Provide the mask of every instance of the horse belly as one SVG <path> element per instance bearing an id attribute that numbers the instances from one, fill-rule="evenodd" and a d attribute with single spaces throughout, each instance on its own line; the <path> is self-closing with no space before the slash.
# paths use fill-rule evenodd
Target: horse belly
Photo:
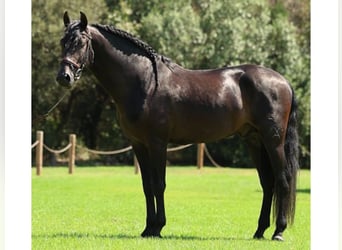
<path id="1" fill-rule="evenodd" d="M 233 134 L 238 130 L 240 122 L 240 110 L 230 110 L 226 108 L 218 108 L 214 110 L 204 110 L 199 107 L 196 108 L 187 110 L 188 111 L 182 110 L 184 112 L 178 112 L 176 121 L 173 125 L 170 135 L 170 142 L 177 143 L 192 143 L 209 142 L 218 140 L 229 136 Z"/>

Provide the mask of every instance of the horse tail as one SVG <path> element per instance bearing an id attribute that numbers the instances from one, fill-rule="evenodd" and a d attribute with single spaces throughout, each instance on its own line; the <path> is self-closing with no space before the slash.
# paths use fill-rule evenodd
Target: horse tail
<path id="1" fill-rule="evenodd" d="M 295 214 L 296 196 L 297 173 L 299 169 L 299 165 L 298 161 L 299 155 L 299 138 L 297 128 L 297 104 L 293 88 L 291 86 L 292 94 L 292 100 L 290 113 L 288 121 L 287 129 L 285 139 L 285 143 L 284 147 L 285 155 L 287 162 L 285 171 L 289 186 L 289 198 L 286 211 L 286 216 L 289 223 L 293 224 Z"/>

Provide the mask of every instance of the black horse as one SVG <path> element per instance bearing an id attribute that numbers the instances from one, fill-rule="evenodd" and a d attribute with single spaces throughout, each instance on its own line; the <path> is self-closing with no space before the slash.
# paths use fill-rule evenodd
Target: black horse
<path id="1" fill-rule="evenodd" d="M 294 218 L 296 194 L 296 178 L 298 167 L 298 136 L 296 126 L 296 104 L 293 90 L 285 78 L 275 71 L 257 65 L 244 65 L 208 70 L 188 70 L 174 63 L 169 59 L 156 53 L 150 46 L 126 32 L 113 27 L 96 24 L 88 25 L 86 16 L 81 12 L 80 21 L 71 21 L 66 11 L 64 15 L 65 34 L 61 41 L 63 53 L 57 80 L 61 85 L 71 88 L 80 76 L 84 67 L 88 66 L 115 101 L 117 110 L 117 118 L 124 133 L 130 140 L 140 165 L 144 192 L 146 200 L 146 227 L 141 235 L 145 237 L 160 237 L 160 233 L 166 222 L 164 203 L 166 152 L 168 142 L 182 144 L 191 143 L 210 142 L 238 133 L 246 142 L 258 172 L 263 192 L 263 200 L 257 229 L 253 238 L 263 238 L 264 231 L 270 226 L 271 205 L 273 200 L 276 228 L 272 239 L 281 240 L 288 221 L 292 223 Z"/>

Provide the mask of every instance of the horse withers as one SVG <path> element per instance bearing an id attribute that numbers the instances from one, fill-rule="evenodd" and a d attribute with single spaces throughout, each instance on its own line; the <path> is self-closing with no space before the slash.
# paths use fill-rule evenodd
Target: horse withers
<path id="1" fill-rule="evenodd" d="M 145 237 L 160 237 L 160 233 L 166 222 L 164 199 L 167 143 L 171 142 L 180 144 L 210 142 L 238 133 L 247 144 L 252 158 L 257 169 L 263 191 L 262 205 L 257 228 L 253 238 L 263 238 L 264 231 L 270 226 L 271 207 L 273 202 L 276 227 L 272 240 L 283 240 L 283 234 L 288 222 L 293 222 L 295 212 L 296 190 L 296 178 L 298 167 L 298 136 L 296 126 L 296 103 L 293 89 L 284 77 L 270 69 L 255 65 L 244 65 L 205 70 L 188 70 L 157 53 L 149 45 L 126 32 L 113 27 L 97 24 L 89 25 L 85 14 L 81 12 L 80 21 L 71 21 L 66 11 L 64 15 L 65 34 L 61 41 L 62 51 L 62 58 L 57 80 L 62 86 L 70 88 L 80 78 L 83 68 L 88 67 L 115 101 L 117 112 L 117 118 L 123 132 L 131 142 L 140 165 L 143 188 L 146 200 L 146 226 L 141 235 Z"/>

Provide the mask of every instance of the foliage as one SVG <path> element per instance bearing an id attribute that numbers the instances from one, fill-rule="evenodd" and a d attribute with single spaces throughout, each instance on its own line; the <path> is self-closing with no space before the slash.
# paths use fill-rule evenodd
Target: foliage
<path id="1" fill-rule="evenodd" d="M 67 168 L 45 168 L 42 176 L 36 177 L 33 172 L 32 185 L 32 249 L 206 249 L 310 249 L 310 171 L 303 170 L 299 177 L 296 216 L 294 225 L 287 228 L 284 234 L 285 242 L 270 241 L 274 228 L 274 223 L 265 233 L 266 240 L 253 240 L 252 237 L 257 224 L 262 194 L 259 182 L 255 170 L 205 168 L 200 171 L 193 167 L 168 167 L 167 172 L 167 189 L 165 195 L 165 201 L 167 220 L 167 224 L 162 232 L 163 239 L 145 239 L 138 236 L 144 227 L 145 219 L 145 205 L 140 176 L 133 174 L 133 167 L 86 167 L 78 168 L 72 176 L 67 174 Z"/>
<path id="2" fill-rule="evenodd" d="M 205 42 L 205 35 L 202 31 L 200 25 L 200 15 L 194 15 L 192 6 L 186 1 L 182 1 L 183 6 L 176 7 L 172 5 L 168 6 L 164 6 L 164 8 L 159 11 L 160 7 L 154 7 L 154 11 L 152 11 L 141 20 L 141 26 L 139 30 L 143 40 L 147 40 L 156 50 L 186 67 L 197 68 L 201 67 L 199 58 L 201 58 L 203 46 Z"/>
<path id="3" fill-rule="evenodd" d="M 47 145 L 57 147 L 62 144 L 68 133 L 76 133 L 82 144 L 88 147 L 103 149 L 115 149 L 130 144 L 122 135 L 115 121 L 115 107 L 110 98 L 96 83 L 97 81 L 89 72 L 85 72 L 79 84 L 45 121 L 36 121 L 37 115 L 45 112 L 56 102 L 64 91 L 53 83 L 58 67 L 60 49 L 59 40 L 63 32 L 62 15 L 67 9 L 72 17 L 78 18 L 78 11 L 81 10 L 86 13 L 90 22 L 112 24 L 137 36 L 148 43 L 160 53 L 170 58 L 177 63 L 187 68 L 215 68 L 227 65 L 250 63 L 260 64 L 273 69 L 284 75 L 294 87 L 299 106 L 299 123 L 301 154 L 301 167 L 310 168 L 310 25 L 309 0 L 298 3 L 292 0 L 286 0 L 281 3 L 263 0 L 200 0 L 174 1 L 150 0 L 143 1 L 133 0 L 100 0 L 95 2 L 76 0 L 53 1 L 32 0 L 32 105 L 33 119 L 32 134 L 38 129 L 45 130 Z M 215 159 L 224 165 L 251 166 L 247 152 L 237 136 L 230 140 L 223 140 L 208 146 Z M 170 154 L 170 160 L 182 159 L 179 163 L 194 163 L 195 149 Z M 132 156 L 127 154 L 114 158 L 105 158 L 108 163 L 131 163 Z"/>

